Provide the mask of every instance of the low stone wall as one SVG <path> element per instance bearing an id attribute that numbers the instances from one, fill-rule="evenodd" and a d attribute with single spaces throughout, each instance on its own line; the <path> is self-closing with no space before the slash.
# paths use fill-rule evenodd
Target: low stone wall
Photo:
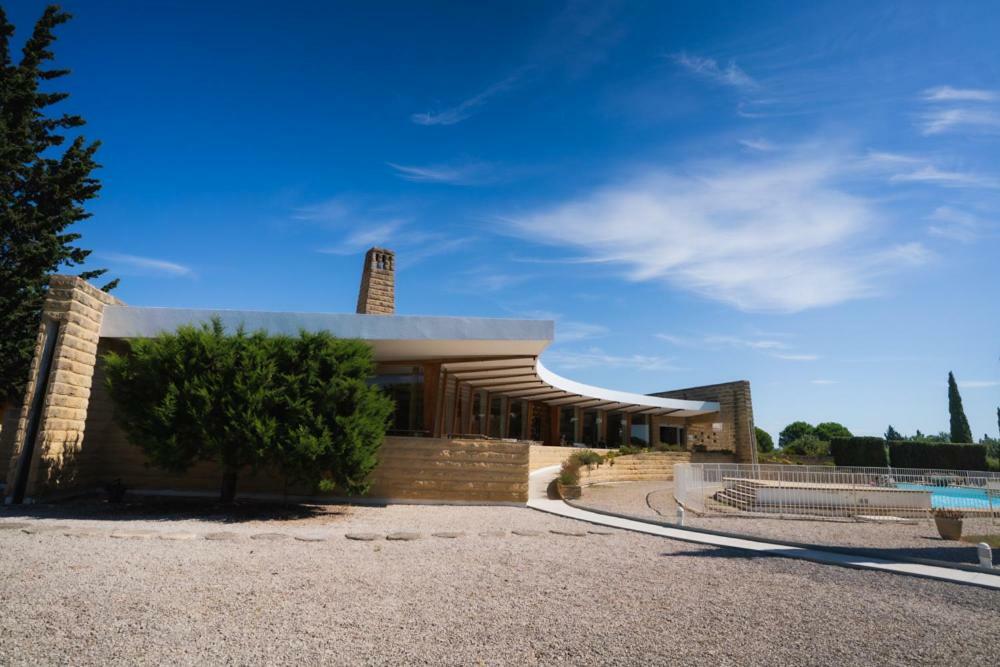
<path id="1" fill-rule="evenodd" d="M 652 481 L 673 481 L 673 468 L 675 464 L 696 462 L 707 463 L 716 463 L 733 462 L 734 456 L 725 454 L 681 452 L 650 452 L 646 453 L 616 457 L 612 462 L 606 462 L 589 470 L 585 468 L 581 471 L 581 486 L 613 482 Z"/>
<path id="2" fill-rule="evenodd" d="M 559 465 L 564 461 L 575 451 L 580 451 L 581 448 L 537 445 L 530 445 L 530 461 L 529 466 L 531 471 L 533 471 L 550 466 Z M 595 449 L 590 450 L 603 454 L 614 450 L 608 449 Z"/>

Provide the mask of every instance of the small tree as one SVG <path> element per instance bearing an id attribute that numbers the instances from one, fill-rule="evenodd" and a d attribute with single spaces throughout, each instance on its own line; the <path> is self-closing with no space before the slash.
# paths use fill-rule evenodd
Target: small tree
<path id="1" fill-rule="evenodd" d="M 325 490 L 340 487 L 350 494 L 364 492 L 382 440 L 393 403 L 375 387 L 366 384 L 374 369 L 370 347 L 358 341 L 339 340 L 326 333 L 302 333 L 296 338 L 243 332 L 227 335 L 219 319 L 209 325 L 180 327 L 175 333 L 133 341 L 128 354 L 109 353 L 105 358 L 108 390 L 116 404 L 116 417 L 133 443 L 141 447 L 155 465 L 181 473 L 197 461 L 216 461 L 222 468 L 220 501 L 233 501 L 240 469 L 274 466 L 288 477 Z"/>
<path id="2" fill-rule="evenodd" d="M 896 441 L 903 441 L 905 438 L 901 433 L 894 429 L 894 427 L 890 424 L 887 429 L 885 433 L 884 438 L 887 442 Z"/>
<path id="3" fill-rule="evenodd" d="M 768 433 L 759 427 L 755 427 L 755 433 L 758 451 L 764 453 L 769 452 L 774 450 L 774 445 L 773 440 L 769 433 Z"/>
<path id="4" fill-rule="evenodd" d="M 822 440 L 812 433 L 803 435 L 784 446 L 781 450 L 785 453 L 804 456 L 817 457 L 822 457 L 830 455 L 830 443 Z"/>
<path id="5" fill-rule="evenodd" d="M 797 421 L 790 424 L 783 429 L 779 435 L 779 446 L 783 449 L 790 443 L 795 440 L 806 435 L 815 435 L 815 428 L 806 422 L 802 421 Z"/>
<path id="6" fill-rule="evenodd" d="M 970 427 L 963 408 L 962 401 L 953 373 L 949 371 L 948 380 L 948 391 L 950 422 L 950 441 L 956 443 L 972 443 L 973 439 Z"/>
<path id="7" fill-rule="evenodd" d="M 835 438 L 849 438 L 854 436 L 845 426 L 835 422 L 825 422 L 817 425 L 815 429 L 815 434 L 819 439 L 829 443 Z"/>

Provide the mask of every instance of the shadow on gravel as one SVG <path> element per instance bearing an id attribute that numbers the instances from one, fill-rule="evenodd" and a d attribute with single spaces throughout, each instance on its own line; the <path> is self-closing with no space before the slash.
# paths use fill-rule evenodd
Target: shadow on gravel
<path id="1" fill-rule="evenodd" d="M 162 521 L 199 520 L 210 522 L 234 523 L 251 522 L 290 522 L 319 520 L 336 521 L 347 517 L 350 511 L 349 505 L 317 505 L 311 504 L 250 501 L 238 501 L 230 505 L 225 505 L 206 499 L 180 498 L 144 498 L 118 503 L 111 503 L 95 499 L 84 499 L 59 502 L 0 507 L 0 519 L 30 518 L 41 519 L 66 519 L 116 521 Z"/>

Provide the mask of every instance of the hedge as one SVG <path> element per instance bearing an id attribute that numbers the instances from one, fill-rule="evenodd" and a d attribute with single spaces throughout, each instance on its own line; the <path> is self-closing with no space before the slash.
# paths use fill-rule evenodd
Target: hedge
<path id="1" fill-rule="evenodd" d="M 834 437 L 830 443 L 830 450 L 836 466 L 883 467 L 888 467 L 889 461 L 884 439 L 877 437 L 855 437 Z"/>
<path id="2" fill-rule="evenodd" d="M 947 443 L 924 443 L 896 441 L 889 443 L 889 455 L 892 467 L 901 468 L 918 468 L 960 470 L 987 470 L 986 447 L 982 445 Z"/>

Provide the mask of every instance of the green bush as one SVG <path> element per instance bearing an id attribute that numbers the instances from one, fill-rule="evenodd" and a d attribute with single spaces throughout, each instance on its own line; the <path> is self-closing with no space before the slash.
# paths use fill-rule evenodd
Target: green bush
<path id="1" fill-rule="evenodd" d="M 584 449 L 573 453 L 562 463 L 561 470 L 558 478 L 558 482 L 566 486 L 575 486 L 579 484 L 581 468 L 585 467 L 589 468 L 603 464 L 609 458 L 593 451 Z"/>
<path id="2" fill-rule="evenodd" d="M 815 430 L 815 435 L 820 439 L 828 442 L 832 442 L 834 438 L 849 438 L 854 435 L 844 426 L 836 422 L 824 422 L 816 425 Z"/>
<path id="3" fill-rule="evenodd" d="M 338 487 L 350 495 L 366 491 L 392 408 L 392 400 L 367 383 L 375 368 L 370 346 L 357 340 L 340 340 L 327 333 L 300 333 L 299 337 L 269 336 L 263 332 L 226 334 L 218 318 L 209 325 L 180 327 L 176 332 L 133 341 L 128 354 L 109 353 L 105 358 L 108 390 L 116 406 L 115 415 L 131 441 L 143 449 L 153 464 L 180 473 L 198 461 L 215 461 L 222 467 L 221 500 L 229 503 L 234 497 L 240 468 L 275 467 L 291 481 L 303 482 L 325 491 Z"/>
<path id="4" fill-rule="evenodd" d="M 785 427 L 779 434 L 779 447 L 784 448 L 794 441 L 799 439 L 804 436 L 811 435 L 815 435 L 815 427 L 808 423 L 803 421 L 796 421 Z"/>
<path id="5" fill-rule="evenodd" d="M 883 467 L 888 467 L 889 463 L 886 444 L 882 438 L 876 437 L 839 437 L 833 439 L 830 444 L 830 449 L 836 466 Z"/>
<path id="6" fill-rule="evenodd" d="M 771 452 L 774 448 L 774 444 L 771 435 L 759 427 L 755 427 L 755 435 L 758 452 Z"/>
<path id="7" fill-rule="evenodd" d="M 786 454 L 815 457 L 829 456 L 830 446 L 828 442 L 821 440 L 816 436 L 812 434 L 808 434 L 800 437 L 784 446 L 781 451 Z"/>
<path id="8" fill-rule="evenodd" d="M 957 470 L 987 470 L 986 446 L 980 445 L 945 443 L 907 442 L 889 442 L 889 454 L 891 465 L 898 468 L 919 468 Z"/>

